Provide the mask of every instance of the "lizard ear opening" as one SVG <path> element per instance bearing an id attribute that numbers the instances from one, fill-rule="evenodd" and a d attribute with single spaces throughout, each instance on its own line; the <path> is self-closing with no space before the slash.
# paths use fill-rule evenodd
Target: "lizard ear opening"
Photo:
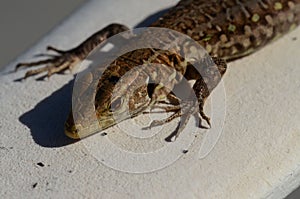
<path id="1" fill-rule="evenodd" d="M 122 102 L 121 97 L 118 97 L 117 99 L 112 102 L 109 108 L 111 112 L 113 112 L 119 108 L 120 108 Z"/>
<path id="2" fill-rule="evenodd" d="M 147 89 L 148 97 L 151 98 L 154 92 L 154 91 L 158 84 L 153 83 L 149 83 L 147 86 Z"/>

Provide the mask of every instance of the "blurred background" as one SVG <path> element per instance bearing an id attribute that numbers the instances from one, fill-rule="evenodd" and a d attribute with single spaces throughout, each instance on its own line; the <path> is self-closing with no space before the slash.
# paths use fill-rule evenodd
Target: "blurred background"
<path id="1" fill-rule="evenodd" d="M 0 5 L 0 23 L 1 27 L 0 36 L 0 69 L 2 68 L 19 55 L 34 44 L 39 41 L 40 38 L 52 29 L 66 17 L 68 16 L 87 0 L 53 0 L 49 1 L 41 0 L 28 0 L 24 1 L 10 0 L 1 0 Z M 300 199 L 300 188 L 289 195 L 286 199 Z"/>
<path id="2" fill-rule="evenodd" d="M 0 46 L 0 69 L 2 68 L 19 55 L 34 44 L 39 41 L 40 38 L 52 29 L 66 17 L 70 15 L 77 8 L 87 0 L 28 0 L 24 1 L 16 0 L 0 0 Z"/>

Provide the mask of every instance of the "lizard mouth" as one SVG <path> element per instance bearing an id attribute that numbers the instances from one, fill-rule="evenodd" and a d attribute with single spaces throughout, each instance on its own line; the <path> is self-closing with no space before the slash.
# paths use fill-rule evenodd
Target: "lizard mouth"
<path id="1" fill-rule="evenodd" d="M 81 139 L 92 135 L 100 132 L 110 127 L 115 125 L 117 123 L 116 120 L 111 113 L 104 116 L 99 117 L 96 121 L 92 121 L 89 123 L 84 125 L 79 122 L 76 123 L 76 126 L 74 121 L 72 111 L 65 123 L 64 128 L 64 133 L 69 137 L 73 139 Z M 119 122 L 129 117 L 121 117 L 123 118 L 118 118 L 117 121 Z"/>
<path id="2" fill-rule="evenodd" d="M 66 134 L 69 138 L 76 139 L 80 139 L 79 135 L 77 135 L 79 134 L 73 131 L 69 131 L 69 130 L 65 128 L 64 133 L 65 131 L 65 136 Z"/>
<path id="3" fill-rule="evenodd" d="M 114 114 L 111 112 L 107 113 L 104 115 L 98 117 L 98 119 L 89 123 L 84 125 L 79 122 L 76 123 L 76 126 L 74 121 L 72 111 L 70 114 L 64 125 L 64 131 L 67 136 L 73 139 L 81 139 L 92 135 L 100 132 L 108 128 L 113 126 L 118 123 L 129 118 L 135 117 L 138 113 L 145 109 L 144 108 L 140 108 L 139 110 L 130 114 L 123 110 L 116 111 Z"/>
<path id="4" fill-rule="evenodd" d="M 148 95 L 143 94 L 140 101 L 135 101 L 133 106 L 128 105 L 129 103 L 128 97 L 127 95 L 119 97 L 115 99 L 111 100 L 110 106 L 102 105 L 102 107 L 110 107 L 108 108 L 102 108 L 98 109 L 95 113 L 85 114 L 79 114 L 83 116 L 76 119 L 76 125 L 74 120 L 75 114 L 73 117 L 73 112 L 71 111 L 65 123 L 64 127 L 64 131 L 67 136 L 73 139 L 81 139 L 100 132 L 121 122 L 127 119 L 132 118 L 136 116 L 145 110 L 148 106 L 150 102 Z M 96 118 L 96 120 L 94 117 L 96 113 Z"/>
<path id="5" fill-rule="evenodd" d="M 80 139 L 80 135 L 79 137 L 78 132 L 75 126 L 72 112 L 71 112 L 68 117 L 68 118 L 65 123 L 64 128 L 65 136 L 66 134 L 69 138 L 76 139 Z"/>

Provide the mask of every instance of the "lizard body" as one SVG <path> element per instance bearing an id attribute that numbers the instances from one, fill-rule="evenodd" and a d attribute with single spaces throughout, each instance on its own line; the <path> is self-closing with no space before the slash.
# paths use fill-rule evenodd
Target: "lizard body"
<path id="1" fill-rule="evenodd" d="M 277 38 L 298 26 L 300 22 L 300 0 L 214 0 L 210 1 L 202 0 L 182 0 L 164 15 L 151 25 L 153 27 L 160 27 L 172 29 L 187 35 L 196 41 L 205 48 L 210 55 L 214 56 L 213 60 L 218 69 L 221 76 L 226 72 L 226 65 L 224 61 L 230 61 L 251 54 Z M 203 107 L 205 100 L 209 95 L 212 90 L 220 80 L 219 77 L 209 90 L 202 77 L 179 56 L 170 52 L 161 52 L 156 49 L 140 49 L 127 53 L 120 57 L 104 71 L 103 75 L 99 81 L 95 95 L 95 105 L 97 117 L 102 130 L 107 128 L 117 123 L 112 117 L 111 105 L 116 104 L 122 108 L 128 104 L 118 104 L 122 96 L 112 97 L 112 90 L 116 87 L 116 83 L 124 74 L 135 66 L 151 60 L 152 63 L 162 63 L 171 68 L 174 68 L 182 74 L 188 80 L 192 79 L 197 80 L 193 87 L 198 100 L 199 112 L 202 118 L 209 124 L 209 118 L 203 113 Z M 125 26 L 120 24 L 112 24 L 94 34 L 78 46 L 68 51 L 62 51 L 52 47 L 47 48 L 60 54 L 53 58 L 31 63 L 19 63 L 16 68 L 24 66 L 29 67 L 41 64 L 47 64 L 47 66 L 39 69 L 31 70 L 26 73 L 25 78 L 44 72 L 48 72 L 48 76 L 65 70 L 71 68 L 82 60 L 99 44 L 109 37 L 129 29 Z M 170 109 L 174 114 L 162 122 L 156 121 L 157 124 L 162 124 L 182 115 L 178 106 L 180 100 L 156 86 L 150 92 L 147 86 L 139 88 L 130 98 L 129 109 L 133 115 L 120 118 L 123 120 L 132 117 L 141 113 L 143 109 L 154 104 L 153 102 L 158 102 L 158 97 L 164 96 L 175 100 L 171 103 L 174 107 Z M 72 112 L 66 122 L 65 131 L 68 136 L 74 138 L 79 138 L 78 131 L 78 127 L 74 124 Z M 85 137 L 95 132 L 93 131 L 84 134 Z M 195 110 L 187 113 L 190 114 L 195 114 Z M 125 86 L 125 90 L 130 88 Z M 163 69 L 157 72 L 163 72 Z M 117 109 L 114 113 L 118 113 Z M 179 83 L 175 81 L 174 84 Z"/>

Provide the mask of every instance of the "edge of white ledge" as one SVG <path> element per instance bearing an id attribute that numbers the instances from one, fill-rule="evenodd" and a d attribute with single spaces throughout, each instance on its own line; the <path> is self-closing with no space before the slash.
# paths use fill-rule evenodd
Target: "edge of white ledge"
<path id="1" fill-rule="evenodd" d="M 194 160 L 196 145 L 181 159 L 167 168 L 147 174 L 131 174 L 119 172 L 105 166 L 92 156 L 82 142 L 59 145 L 61 137 L 56 137 L 43 135 L 43 131 L 50 133 L 60 131 L 65 116 L 71 99 L 64 97 L 66 92 L 70 98 L 71 88 L 63 86 L 73 79 L 73 75 L 55 75 L 48 81 L 36 81 L 32 77 L 21 83 L 12 81 L 24 76 L 24 70 L 14 73 L 9 73 L 17 62 L 35 60 L 32 55 L 46 51 L 45 47 L 50 44 L 58 48 L 65 49 L 72 48 L 96 31 L 113 22 L 123 23 L 133 27 L 151 14 L 175 4 L 175 0 L 162 1 L 157 0 L 147 1 L 130 0 L 98 1 L 94 0 L 87 3 L 75 13 L 59 25 L 34 46 L 6 67 L 0 77 L 2 117 L 0 124 L 0 148 L 1 169 L 0 195 L 13 198 L 38 196 L 39 197 L 90 197 L 139 198 L 167 197 L 180 198 L 184 197 L 195 198 L 283 198 L 300 185 L 300 127 L 298 123 L 300 116 L 298 112 L 300 105 L 300 77 L 300 58 L 298 54 L 300 43 L 300 27 L 259 52 L 230 64 L 228 71 L 224 78 L 227 111 L 223 133 L 212 152 L 206 157 L 191 164 L 186 162 Z M 41 167 L 37 166 L 37 162 L 42 162 L 47 166 Z M 53 141 L 54 146 L 45 146 Z M 55 119 L 59 122 L 55 123 L 49 121 Z M 119 138 L 112 135 L 113 140 Z M 31 186 L 37 182 L 36 188 Z M 294 42 L 293 37 L 299 37 Z"/>

